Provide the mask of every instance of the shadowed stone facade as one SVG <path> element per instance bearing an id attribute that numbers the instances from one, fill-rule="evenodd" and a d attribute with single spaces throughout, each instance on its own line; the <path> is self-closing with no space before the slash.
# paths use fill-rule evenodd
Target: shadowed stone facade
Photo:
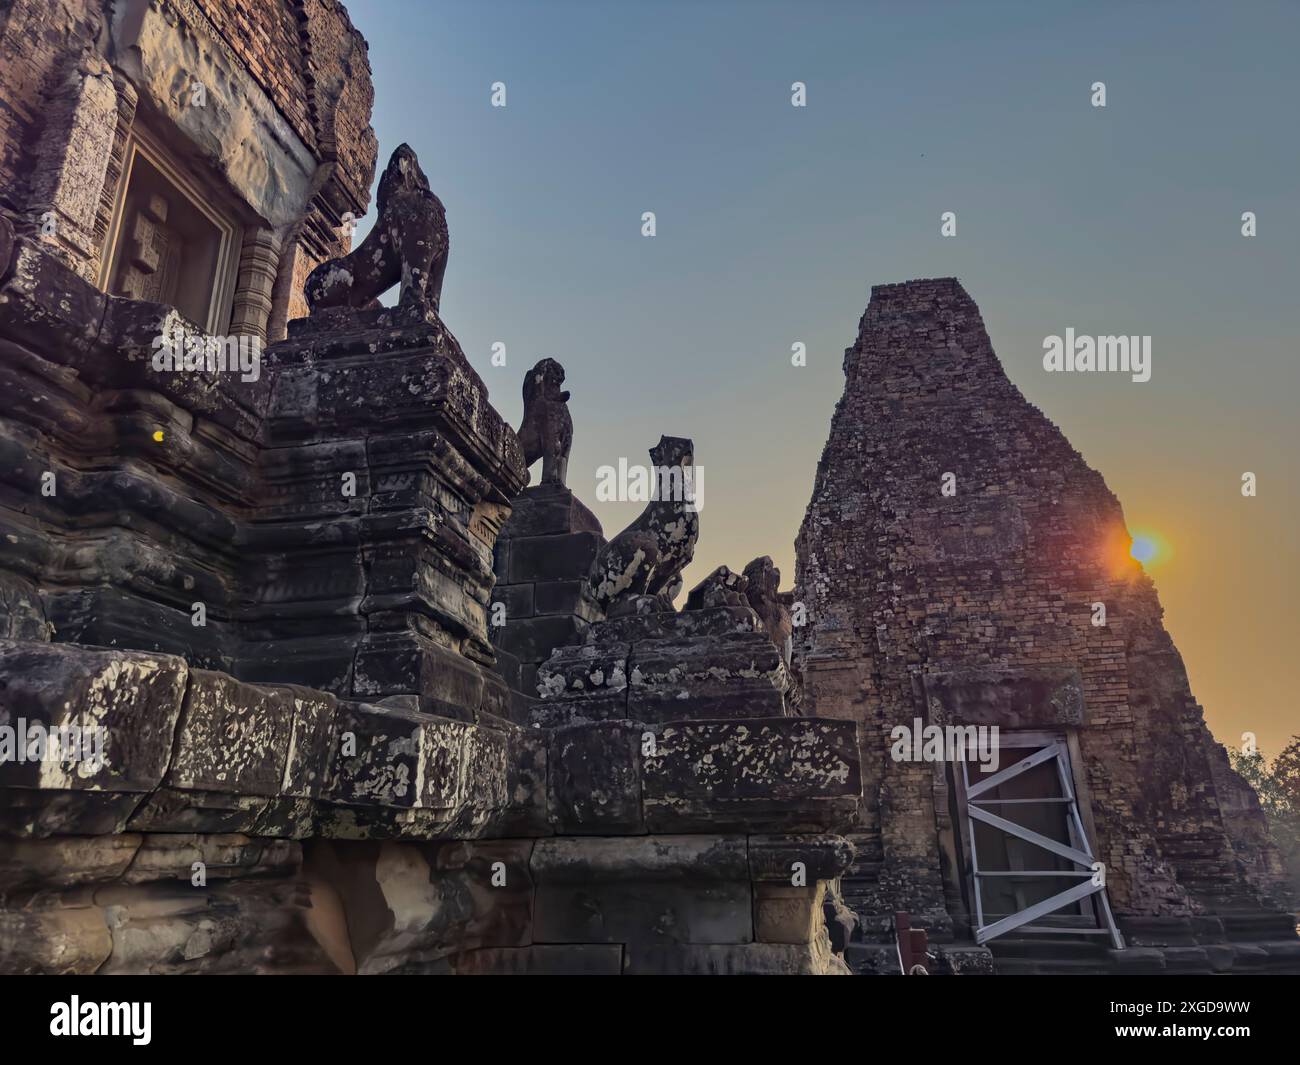
<path id="1" fill-rule="evenodd" d="M 266 351 L 256 380 L 215 369 L 155 369 L 153 339 L 189 325 L 169 306 L 102 294 L 51 250 L 0 215 L 0 370 L 7 398 L 0 407 L 0 635 L 0 725 L 25 737 L 0 760 L 0 971 L 31 973 L 682 973 L 845 973 L 843 921 L 834 886 L 853 854 L 838 830 L 851 824 L 861 790 L 853 723 L 779 718 L 784 665 L 751 609 L 734 636 L 770 658 L 753 695 L 752 657 L 732 663 L 693 618 L 650 597 L 668 693 L 647 681 L 644 701 L 604 716 L 568 715 L 556 729 L 526 726 L 538 701 L 519 691 L 519 658 L 498 666 L 488 624 L 495 566 L 545 613 L 516 609 L 498 639 L 539 663 L 596 618 L 588 573 L 603 540 L 591 513 L 555 482 L 527 492 L 523 451 L 429 298 L 388 308 L 326 304 Z M 25 738 L 74 732 L 103 739 L 94 759 L 29 745 Z M 684 654 L 707 685 L 683 693 L 675 664 Z M 624 640 L 651 620 L 633 613 L 617 620 Z M 514 535 L 496 544 L 518 498 Z"/>
<path id="2" fill-rule="evenodd" d="M 715 570 L 674 606 L 700 527 L 695 507 L 662 499 L 612 539 L 564 483 L 573 430 L 563 369 L 548 358 L 532 369 L 519 433 L 501 418 L 444 319 L 439 297 L 450 244 L 446 214 L 407 145 L 393 153 L 380 186 L 378 225 L 354 252 L 348 221 L 365 213 L 376 156 L 366 45 L 336 0 L 16 0 L 0 9 L 0 852 L 0 973 L 842 974 L 897 969 L 882 923 L 904 909 L 938 946 L 931 972 L 1069 968 L 1296 969 L 1278 870 L 1254 797 L 1208 735 L 1146 577 L 1110 550 L 1128 544 L 1117 502 L 1054 428 L 1004 378 L 970 298 L 951 280 L 879 287 L 868 310 L 799 545 L 798 591 L 785 593 L 770 558 Z M 960 815 L 946 767 L 890 760 L 889 729 L 912 720 L 1068 733 L 1088 831 L 1107 869 L 1129 950 L 1039 955 L 1015 942 L 975 946 L 963 890 Z M 270 341 L 254 374 L 157 365 L 158 339 L 218 332 Z M 651 460 L 680 474 L 695 461 L 690 439 L 663 436 Z M 26 741 L 59 733 L 103 741 L 92 759 Z M 1096 600 L 1109 608 L 1106 628 L 1088 621 Z M 392 283 L 402 285 L 392 309 L 375 299 Z"/>

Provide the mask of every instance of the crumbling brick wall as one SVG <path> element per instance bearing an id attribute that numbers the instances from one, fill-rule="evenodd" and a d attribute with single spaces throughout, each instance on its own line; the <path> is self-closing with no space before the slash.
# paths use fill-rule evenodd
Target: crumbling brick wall
<path id="1" fill-rule="evenodd" d="M 1106 863 L 1112 901 L 1122 913 L 1171 916 L 1256 905 L 1276 884 L 1260 868 L 1242 869 L 1234 859 L 1210 768 L 1217 749 L 1167 633 L 1153 583 L 1127 555 L 1129 541 L 1119 502 L 1054 425 L 1024 398 L 1001 369 L 975 304 L 954 278 L 875 287 L 856 342 L 845 355 L 846 390 L 838 405 L 798 541 L 797 598 L 808 606 L 808 624 L 795 639 L 811 713 L 863 720 L 865 799 L 860 847 L 879 886 L 861 901 L 867 911 L 909 909 L 941 924 L 943 903 L 935 824 L 949 813 L 935 807 L 932 767 L 891 761 L 889 731 L 924 712 L 913 681 L 935 671 L 1066 666 L 1081 673 L 1088 720 L 1079 735 L 1100 860 Z M 1106 625 L 1093 625 L 1095 602 L 1106 606 Z M 941 492 L 944 474 L 955 476 L 955 495 Z"/>
<path id="2" fill-rule="evenodd" d="M 194 5 L 203 12 L 255 79 L 272 98 L 279 109 L 305 143 L 315 147 L 316 136 L 311 116 L 304 48 L 311 44 L 299 34 L 302 3 L 229 3 L 224 0 L 193 0 Z"/>
<path id="3" fill-rule="evenodd" d="M 232 315 L 232 324 L 279 339 L 288 320 L 305 314 L 300 282 L 315 264 L 349 250 L 352 235 L 345 216 L 362 217 L 368 207 L 378 145 L 370 123 L 373 95 L 366 44 L 338 0 L 145 0 L 122 7 L 118 18 L 112 0 L 12 0 L 0 9 L 0 207 L 21 235 L 35 235 L 48 217 L 58 222 L 56 231 L 42 234 L 52 251 L 89 282 L 99 279 L 130 131 L 142 122 L 206 183 L 239 206 L 245 235 L 238 291 L 243 306 Z M 194 80 L 204 75 L 223 98 L 202 122 L 190 121 L 185 104 Z M 266 150 L 247 150 L 250 139 Z"/>
<path id="4" fill-rule="evenodd" d="M 32 154 L 48 118 L 46 104 L 68 72 L 67 68 L 85 50 L 92 49 L 103 30 L 105 17 L 101 0 L 10 0 L 0 8 L 0 203 L 14 211 L 23 204 L 35 169 Z"/>

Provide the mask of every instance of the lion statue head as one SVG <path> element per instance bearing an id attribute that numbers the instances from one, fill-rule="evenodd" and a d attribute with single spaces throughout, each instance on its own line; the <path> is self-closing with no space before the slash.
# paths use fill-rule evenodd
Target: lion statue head
<path id="1" fill-rule="evenodd" d="M 393 153 L 379 181 L 376 196 L 376 206 L 381 216 L 392 194 L 404 190 L 430 191 L 428 180 L 419 165 L 416 153 L 404 142 Z"/>
<path id="2" fill-rule="evenodd" d="M 524 379 L 523 390 L 523 400 L 526 408 L 539 399 L 555 400 L 565 403 L 571 394 L 560 389 L 565 379 L 565 371 L 557 361 L 551 358 L 544 358 L 537 363 Z"/>
<path id="3" fill-rule="evenodd" d="M 682 438 L 662 436 L 658 444 L 649 451 L 654 467 L 658 468 L 675 466 L 688 467 L 693 466 L 693 442 L 688 438 Z"/>

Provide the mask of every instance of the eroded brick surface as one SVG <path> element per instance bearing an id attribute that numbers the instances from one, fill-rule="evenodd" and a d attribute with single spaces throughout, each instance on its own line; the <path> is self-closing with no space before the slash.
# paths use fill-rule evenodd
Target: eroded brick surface
<path id="1" fill-rule="evenodd" d="M 934 929 L 964 915 L 957 886 L 945 893 L 938 838 L 952 828 L 941 770 L 889 758 L 890 730 L 918 718 L 1071 730 L 1077 735 L 1098 857 L 1106 864 L 1112 902 L 1123 916 L 1189 915 L 1221 908 L 1280 906 L 1279 884 L 1260 818 L 1241 813 L 1225 819 L 1223 789 L 1240 788 L 1207 728 L 1167 631 L 1153 583 L 1127 555 L 1129 542 L 1119 501 L 1053 424 L 1007 378 L 992 348 L 977 307 L 955 278 L 877 286 L 844 362 L 846 380 L 799 537 L 796 599 L 807 604 L 809 624 L 795 633 L 796 664 L 803 670 L 807 712 L 861 723 L 865 796 L 860 815 L 858 868 L 849 886 L 862 913 L 908 912 Z M 1095 603 L 1106 604 L 1106 625 L 1092 624 Z M 1237 865 L 1230 830 L 1248 862 Z M 952 475 L 953 494 L 943 494 L 944 475 Z"/>

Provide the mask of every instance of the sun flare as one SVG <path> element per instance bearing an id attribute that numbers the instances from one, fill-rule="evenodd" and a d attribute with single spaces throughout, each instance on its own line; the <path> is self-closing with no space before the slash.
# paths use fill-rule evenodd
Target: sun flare
<path id="1" fill-rule="evenodd" d="M 1128 554 L 1146 569 L 1150 569 L 1167 561 L 1171 555 L 1171 550 L 1167 539 L 1157 532 L 1149 529 L 1134 529 L 1132 533 L 1132 539 Z"/>

